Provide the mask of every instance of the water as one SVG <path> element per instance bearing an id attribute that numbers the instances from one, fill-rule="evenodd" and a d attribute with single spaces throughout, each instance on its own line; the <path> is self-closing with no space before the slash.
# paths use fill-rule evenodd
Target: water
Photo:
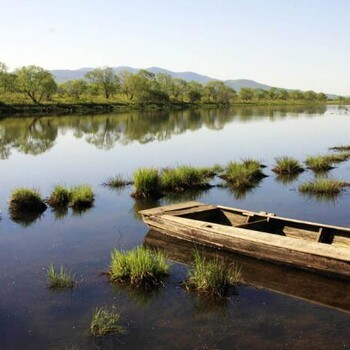
<path id="1" fill-rule="evenodd" d="M 212 307 L 180 288 L 180 282 L 186 277 L 187 267 L 180 263 L 174 263 L 165 287 L 149 297 L 125 288 L 112 287 L 100 273 L 108 269 L 110 252 L 113 247 L 131 248 L 144 242 L 147 229 L 137 215 L 138 209 L 187 199 L 183 198 L 166 198 L 154 203 L 139 202 L 130 198 L 131 186 L 116 192 L 99 185 L 109 177 L 119 173 L 127 177 L 139 166 L 163 167 L 180 164 L 204 166 L 250 157 L 257 158 L 268 166 L 264 171 L 268 175 L 255 190 L 242 196 L 217 188 L 196 195 L 198 201 L 277 213 L 283 216 L 350 227 L 349 205 L 350 201 L 349 190 L 334 200 L 323 201 L 302 196 L 297 190 L 298 184 L 315 176 L 308 170 L 288 185 L 277 181 L 271 170 L 276 156 L 289 155 L 303 161 L 307 155 L 327 153 L 328 147 L 349 143 L 350 118 L 349 107 L 330 106 L 324 107 L 235 108 L 224 110 L 130 113 L 116 115 L 12 118 L 0 120 L 0 208 L 2 212 L 0 229 L 0 349 L 65 349 L 75 345 L 82 349 L 107 349 L 111 348 L 136 349 L 236 349 L 306 348 L 346 348 L 350 346 L 350 318 L 347 312 L 301 299 L 278 293 L 273 288 L 250 285 L 239 286 L 227 305 Z M 22 186 L 37 188 L 47 197 L 55 184 L 72 185 L 90 183 L 96 193 L 95 207 L 83 213 L 69 212 L 60 218 L 48 209 L 41 217 L 21 222 L 12 222 L 7 210 L 7 201 L 12 189 Z M 88 334 L 93 309 L 101 305 L 114 306 L 120 311 L 122 322 L 128 331 L 124 335 L 95 338 Z M 81 281 L 75 290 L 66 292 L 51 292 L 46 287 L 45 269 L 51 263 L 72 269 Z M 350 162 L 344 162 L 330 172 L 331 176 L 349 181 Z M 337 283 L 330 280 L 326 288 L 337 288 Z M 281 273 L 281 286 L 285 276 Z"/>

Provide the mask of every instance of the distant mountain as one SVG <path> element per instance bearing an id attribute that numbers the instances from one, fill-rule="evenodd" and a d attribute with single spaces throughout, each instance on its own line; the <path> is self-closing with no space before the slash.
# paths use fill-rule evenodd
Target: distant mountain
<path id="1" fill-rule="evenodd" d="M 205 84 L 211 81 L 218 80 L 210 77 L 193 72 L 175 72 L 158 67 L 150 67 L 145 69 L 155 74 L 160 73 L 168 74 L 174 78 L 182 79 L 188 81 L 195 81 L 200 83 Z M 74 70 L 51 70 L 51 72 L 54 76 L 57 83 L 62 83 L 69 80 L 82 79 L 86 73 L 93 70 L 94 68 L 87 67 Z M 241 88 L 249 88 L 256 89 L 269 90 L 273 87 L 271 86 L 251 80 L 245 79 L 237 79 L 235 80 L 227 80 L 223 81 L 226 85 L 232 88 L 236 91 L 239 92 Z M 113 67 L 113 69 L 117 74 L 121 71 L 128 71 L 132 73 L 137 73 L 140 69 L 127 66 L 121 66 L 117 67 Z M 336 95 L 327 95 L 331 98 L 336 98 Z"/>

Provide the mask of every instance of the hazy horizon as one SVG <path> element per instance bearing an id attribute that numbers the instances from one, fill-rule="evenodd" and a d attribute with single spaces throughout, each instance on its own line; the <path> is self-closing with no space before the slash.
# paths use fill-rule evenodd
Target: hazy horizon
<path id="1" fill-rule="evenodd" d="M 348 60 L 350 56 L 348 14 L 350 10 L 350 3 L 345 0 L 311 0 L 307 2 L 299 0 L 281 2 L 277 0 L 221 1 L 213 3 L 207 0 L 187 2 L 183 0 L 163 2 L 157 0 L 146 2 L 135 0 L 125 3 L 109 0 L 102 0 L 97 3 L 90 0 L 70 2 L 66 0 L 52 3 L 41 0 L 1 0 L 3 10 L 0 14 L 0 62 L 6 63 L 11 69 L 30 64 L 40 65 L 46 69 L 77 69 L 85 67 L 112 66 L 127 66 L 139 68 L 158 67 L 177 72 L 194 72 L 221 80 L 236 79 L 250 79 L 264 84 L 292 89 L 311 90 L 350 96 L 350 73 Z"/>

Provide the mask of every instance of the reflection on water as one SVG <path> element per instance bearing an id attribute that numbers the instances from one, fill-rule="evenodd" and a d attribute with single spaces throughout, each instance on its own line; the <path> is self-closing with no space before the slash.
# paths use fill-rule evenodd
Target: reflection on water
<path id="1" fill-rule="evenodd" d="M 298 117 L 301 112 L 305 115 L 322 114 L 326 112 L 326 106 L 301 106 L 297 107 L 281 107 L 275 108 L 243 107 L 220 110 L 197 110 L 150 112 L 133 112 L 115 115 L 85 116 L 73 116 L 18 118 L 7 118 L 0 121 L 0 159 L 9 158 L 12 150 L 27 154 L 37 155 L 45 152 L 52 148 L 58 135 L 72 131 L 75 138 L 84 138 L 86 142 L 95 146 L 100 149 L 108 150 L 112 148 L 118 143 L 125 145 L 136 141 L 142 144 L 170 139 L 172 135 L 181 134 L 188 130 L 195 131 L 205 126 L 214 130 L 220 130 L 228 123 L 235 121 L 248 122 L 265 118 L 271 121 L 278 120 L 288 117 Z"/>

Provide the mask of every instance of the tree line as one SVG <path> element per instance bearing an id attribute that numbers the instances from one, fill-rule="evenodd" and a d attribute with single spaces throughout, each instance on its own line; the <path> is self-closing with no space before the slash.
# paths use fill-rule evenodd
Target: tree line
<path id="1" fill-rule="evenodd" d="M 97 68 L 85 74 L 84 79 L 77 79 L 57 84 L 52 73 L 38 66 L 32 65 L 19 68 L 13 72 L 9 72 L 7 66 L 0 62 L 0 102 L 14 101 L 14 96 L 22 97 L 22 99 L 38 104 L 45 102 L 101 102 L 101 100 L 115 102 L 156 103 L 181 102 L 194 103 L 216 103 L 220 104 L 243 103 L 271 101 L 327 101 L 327 94 L 311 91 L 289 90 L 274 88 L 269 90 L 242 88 L 238 93 L 221 81 L 213 81 L 203 84 L 193 81 L 188 82 L 182 79 L 173 78 L 169 75 L 162 73 L 155 74 L 146 70 L 141 70 L 136 73 L 132 73 L 128 71 L 122 71 L 117 74 L 112 68 L 108 67 Z"/>

